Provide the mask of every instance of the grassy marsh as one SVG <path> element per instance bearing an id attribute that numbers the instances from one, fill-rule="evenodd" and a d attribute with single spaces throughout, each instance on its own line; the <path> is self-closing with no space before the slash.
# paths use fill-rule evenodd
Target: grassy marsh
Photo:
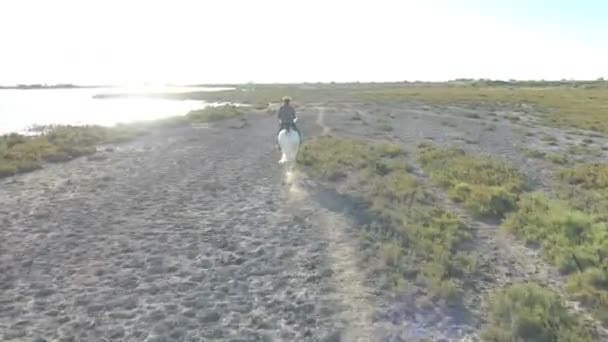
<path id="1" fill-rule="evenodd" d="M 95 154 L 97 145 L 125 142 L 137 136 L 148 133 L 148 128 L 180 126 L 192 123 L 213 122 L 235 118 L 244 119 L 245 109 L 233 105 L 212 106 L 192 111 L 183 116 L 178 116 L 151 122 L 139 124 L 119 125 L 113 127 L 91 126 L 51 126 L 39 135 L 8 134 L 0 137 L 0 177 L 4 177 L 36 170 L 42 168 L 45 162 L 65 162 L 82 156 Z"/>
<path id="2" fill-rule="evenodd" d="M 518 106 L 525 104 L 537 108 L 538 115 L 546 122 L 553 125 L 564 127 L 573 127 L 608 133 L 608 121 L 604 118 L 608 117 L 608 87 L 602 83 L 595 86 L 570 86 L 566 85 L 554 86 L 549 85 L 532 87 L 523 85 L 501 86 L 479 85 L 481 86 L 440 84 L 434 85 L 391 87 L 363 90 L 359 95 L 366 99 L 381 102 L 389 102 L 420 101 L 435 104 L 489 105 L 496 104 Z"/>
<path id="3" fill-rule="evenodd" d="M 50 128 L 41 135 L 33 136 L 26 136 L 18 134 L 11 134 L 0 137 L 0 177 L 9 176 L 42 168 L 43 162 L 59 162 L 68 161 L 81 156 L 95 154 L 97 145 L 123 142 L 145 132 L 139 129 L 121 126 L 110 128 L 95 126 L 56 126 Z"/>
<path id="4" fill-rule="evenodd" d="M 374 143 L 358 139 L 329 137 L 324 137 L 306 142 L 299 157 L 299 163 L 312 175 L 329 182 L 348 180 L 352 182 L 354 186 L 365 189 L 363 195 L 369 205 L 369 212 L 373 214 L 381 224 L 370 232 L 374 238 L 377 256 L 382 262 L 385 269 L 382 273 L 388 283 L 387 286 L 400 286 L 409 281 L 421 282 L 425 284 L 429 297 L 447 304 L 457 304 L 462 300 L 463 285 L 467 279 L 476 269 L 476 255 L 464 248 L 471 238 L 469 229 L 456 215 L 443 208 L 438 207 L 424 187 L 411 172 L 411 168 L 403 158 L 403 153 L 398 146 L 386 143 Z"/>
<path id="5" fill-rule="evenodd" d="M 418 151 L 418 159 L 430 178 L 446 190 L 452 200 L 461 203 L 476 216 L 502 218 L 507 213 L 515 209 L 518 196 L 524 189 L 525 183 L 524 179 L 518 171 L 504 162 L 490 156 L 474 156 L 466 154 L 463 150 L 451 148 L 445 149 L 426 144 L 420 144 Z"/>
<path id="6" fill-rule="evenodd" d="M 517 283 L 496 292 L 489 307 L 489 321 L 485 326 L 482 332 L 483 341 L 501 342 L 514 341 L 562 342 L 571 341 L 596 341 L 597 337 L 593 336 L 590 327 L 584 325 L 579 318 L 569 313 L 561 299 L 551 291 L 535 283 Z"/>
<path id="7" fill-rule="evenodd" d="M 560 271 L 568 276 L 566 288 L 573 298 L 587 306 L 604 324 L 608 324 L 608 240 L 607 214 L 608 210 L 608 166 L 604 164 L 580 164 L 563 169 L 560 173 L 553 197 L 538 193 L 528 194 L 522 197 L 518 204 L 518 210 L 508 215 L 503 224 L 504 228 L 526 243 L 540 247 L 544 256 L 548 262 L 558 267 Z"/>

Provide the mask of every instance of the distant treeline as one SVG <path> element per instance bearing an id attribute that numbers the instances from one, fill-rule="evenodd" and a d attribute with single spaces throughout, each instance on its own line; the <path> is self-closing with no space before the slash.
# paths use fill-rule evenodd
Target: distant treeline
<path id="1" fill-rule="evenodd" d="M 264 87 L 310 86 L 315 88 L 324 87 L 341 87 L 354 87 L 371 85 L 374 86 L 397 86 L 402 85 L 425 86 L 465 85 L 474 86 L 507 86 L 530 87 L 547 87 L 566 86 L 570 87 L 589 86 L 608 86 L 608 81 L 603 78 L 599 78 L 595 80 L 529 80 L 502 80 L 482 79 L 461 78 L 447 81 L 422 81 L 418 80 L 414 81 L 388 82 L 315 82 L 293 83 L 259 83 L 237 84 L 198 84 L 188 85 L 188 87 L 230 87 L 240 89 L 259 86 Z"/>
<path id="2" fill-rule="evenodd" d="M 70 84 L 55 84 L 51 85 L 43 84 L 20 84 L 13 86 L 0 86 L 0 89 L 61 89 L 84 88 L 96 88 L 101 86 L 86 86 Z"/>
<path id="3" fill-rule="evenodd" d="M 446 82 L 449 84 L 466 84 L 474 86 L 509 86 L 532 87 L 547 87 L 568 86 L 572 87 L 585 86 L 607 86 L 608 82 L 603 78 L 599 78 L 595 80 L 557 80 L 553 81 L 541 80 L 511 80 L 507 81 L 484 79 L 458 79 Z"/>
<path id="4" fill-rule="evenodd" d="M 460 78 L 444 82 L 418 81 L 388 82 L 312 82 L 292 84 L 268 83 L 230 84 L 204 84 L 188 85 L 185 87 L 232 87 L 236 88 L 260 86 L 265 87 L 298 86 L 310 86 L 314 87 L 325 86 L 332 88 L 336 86 L 341 87 L 357 87 L 363 85 L 373 85 L 388 86 L 407 85 L 422 86 L 445 85 L 491 86 L 544 87 L 557 87 L 561 86 L 574 87 L 593 87 L 600 86 L 604 87 L 608 86 L 608 80 L 601 78 L 594 80 L 511 80 L 474 79 Z M 92 88 L 109 87 L 107 86 L 88 86 L 69 84 L 56 84 L 52 85 L 42 84 L 20 84 L 13 86 L 0 86 L 0 89 L 60 89 L 83 88 Z M 99 95 L 99 97 L 113 97 L 116 95 Z"/>

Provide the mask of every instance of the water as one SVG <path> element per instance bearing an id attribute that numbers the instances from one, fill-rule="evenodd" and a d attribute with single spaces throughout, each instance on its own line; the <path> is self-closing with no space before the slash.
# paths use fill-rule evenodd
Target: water
<path id="1" fill-rule="evenodd" d="M 0 89 L 0 134 L 15 132 L 21 132 L 35 125 L 66 124 L 75 125 L 93 124 L 105 126 L 111 126 L 116 124 L 152 120 L 185 114 L 190 110 L 203 108 L 208 105 L 205 101 L 164 99 L 148 97 L 114 98 L 96 99 L 92 97 L 97 94 L 122 93 L 145 93 L 207 91 L 223 90 L 219 88 L 182 87 L 170 87 L 172 88 L 137 89 L 115 88 L 51 89 L 22 90 Z"/>

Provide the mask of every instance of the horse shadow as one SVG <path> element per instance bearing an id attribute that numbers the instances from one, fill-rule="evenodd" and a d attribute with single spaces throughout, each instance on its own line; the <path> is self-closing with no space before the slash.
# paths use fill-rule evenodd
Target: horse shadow
<path id="1" fill-rule="evenodd" d="M 334 213 L 341 214 L 353 220 L 354 223 L 358 226 L 364 226 L 371 223 L 374 219 L 372 214 L 368 212 L 369 204 L 364 198 L 353 195 L 338 193 L 336 190 L 324 188 L 316 191 L 310 195 L 312 199 L 318 203 L 322 207 Z"/>
<path id="2" fill-rule="evenodd" d="M 374 317 L 381 321 L 388 321 L 398 324 L 409 321 L 411 326 L 424 331 L 431 328 L 434 324 L 438 324 L 437 315 L 441 316 L 441 323 L 438 329 L 449 335 L 458 334 L 460 328 L 475 326 L 476 318 L 472 312 L 461 303 L 449 306 L 444 306 L 435 304 L 428 308 L 422 307 L 416 303 L 416 296 L 406 291 L 393 293 L 390 303 L 377 308 Z M 369 202 L 362 197 L 351 194 L 344 194 L 328 188 L 321 188 L 310 194 L 311 199 L 324 208 L 334 213 L 342 215 L 352 220 L 357 230 L 370 233 L 376 225 L 382 224 L 382 220 L 371 211 Z"/>

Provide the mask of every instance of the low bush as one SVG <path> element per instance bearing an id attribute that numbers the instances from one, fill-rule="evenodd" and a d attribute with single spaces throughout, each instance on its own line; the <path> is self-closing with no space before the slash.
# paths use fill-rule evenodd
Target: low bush
<path id="1" fill-rule="evenodd" d="M 518 195 L 524 190 L 524 180 L 521 174 L 515 169 L 511 167 L 504 162 L 488 156 L 474 156 L 468 155 L 462 150 L 450 148 L 446 149 L 439 148 L 426 144 L 419 146 L 419 160 L 425 170 L 435 182 L 444 188 L 452 199 L 461 203 L 476 216 L 502 218 L 507 213 L 514 210 Z"/>
<path id="2" fill-rule="evenodd" d="M 549 290 L 533 283 L 518 283 L 498 291 L 491 301 L 488 324 L 484 328 L 482 335 L 483 341 L 500 342 L 523 341 L 548 342 L 574 342 L 597 341 L 597 337 L 592 334 L 590 329 L 581 320 L 569 313 L 564 304 L 556 294 Z"/>

